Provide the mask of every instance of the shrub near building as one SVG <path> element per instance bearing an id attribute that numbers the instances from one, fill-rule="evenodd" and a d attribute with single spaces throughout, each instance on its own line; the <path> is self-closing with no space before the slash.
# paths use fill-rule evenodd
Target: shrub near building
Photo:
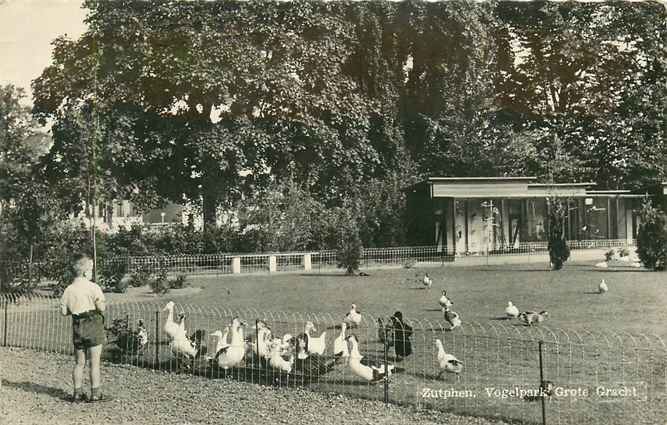
<path id="1" fill-rule="evenodd" d="M 656 270 L 664 270 L 667 266 L 667 215 L 653 206 L 651 201 L 647 198 L 643 203 L 639 214 L 641 222 L 639 226 L 637 237 L 637 253 L 640 259 L 646 268 Z"/>

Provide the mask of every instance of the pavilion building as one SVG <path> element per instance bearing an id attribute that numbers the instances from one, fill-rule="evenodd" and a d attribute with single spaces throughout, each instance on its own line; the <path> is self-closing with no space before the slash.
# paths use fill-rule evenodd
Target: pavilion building
<path id="1" fill-rule="evenodd" d="M 633 245 L 638 229 L 638 210 L 645 194 L 622 190 L 594 190 L 594 183 L 557 183 L 551 184 L 537 183 L 535 177 L 432 177 L 408 189 L 408 213 L 411 220 L 410 224 L 411 244 L 437 245 L 440 251 L 458 255 L 523 251 L 532 247 L 546 248 L 549 205 L 548 198 L 566 199 L 568 208 L 565 218 L 565 236 L 567 240 L 594 247 Z M 658 197 L 667 198 L 667 183 L 661 183 Z"/>

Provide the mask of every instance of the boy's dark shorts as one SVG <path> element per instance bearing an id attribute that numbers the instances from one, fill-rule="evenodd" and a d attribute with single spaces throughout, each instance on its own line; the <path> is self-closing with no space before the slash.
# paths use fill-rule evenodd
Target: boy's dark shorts
<path id="1" fill-rule="evenodd" d="M 79 315 L 73 315 L 72 327 L 73 333 L 73 344 L 75 349 L 80 350 L 86 349 L 106 343 L 106 336 L 104 326 L 104 316 L 99 311 L 90 311 Z"/>

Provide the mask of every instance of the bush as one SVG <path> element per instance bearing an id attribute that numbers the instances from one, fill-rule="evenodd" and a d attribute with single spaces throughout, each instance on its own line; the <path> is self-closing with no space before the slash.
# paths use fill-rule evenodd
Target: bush
<path id="1" fill-rule="evenodd" d="M 148 266 L 142 265 L 137 267 L 137 269 L 131 273 L 129 281 L 129 285 L 133 287 L 140 287 L 148 284 L 151 278 L 151 274 Z"/>
<path id="2" fill-rule="evenodd" d="M 173 289 L 181 289 L 187 286 L 189 286 L 189 282 L 187 280 L 187 275 L 185 274 L 179 274 L 174 280 L 170 282 L 170 288 Z"/>
<path id="3" fill-rule="evenodd" d="M 340 214 L 337 225 L 338 226 L 336 250 L 337 260 L 337 264 L 339 268 L 345 268 L 347 274 L 352 274 L 359 269 L 362 250 L 363 249 L 358 226 L 352 214 L 347 210 L 340 209 Z"/>
<path id="4" fill-rule="evenodd" d="M 163 261 L 160 261 L 159 269 L 156 274 L 149 279 L 149 285 L 152 291 L 157 294 L 160 295 L 166 294 L 170 289 L 170 283 L 168 279 L 167 268 Z"/>
<path id="5" fill-rule="evenodd" d="M 616 253 L 615 248 L 614 250 L 613 248 L 606 252 L 605 253 L 605 261 L 609 262 L 610 261 L 612 260 Z"/>
<path id="6" fill-rule="evenodd" d="M 646 268 L 656 270 L 664 270 L 667 266 L 667 216 L 662 212 L 652 206 L 650 199 L 645 199 L 642 205 L 639 216 L 641 223 L 639 226 L 637 238 L 637 253 L 641 261 Z"/>

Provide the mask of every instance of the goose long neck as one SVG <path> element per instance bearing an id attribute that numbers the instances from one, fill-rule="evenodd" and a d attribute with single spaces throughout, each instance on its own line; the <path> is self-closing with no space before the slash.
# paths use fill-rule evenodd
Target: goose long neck
<path id="1" fill-rule="evenodd" d="M 168 307 L 168 312 L 167 321 L 169 322 L 173 322 L 173 307 L 169 308 Z"/>
<path id="2" fill-rule="evenodd" d="M 361 355 L 358 349 L 358 345 L 356 341 L 355 340 L 351 340 L 351 344 L 350 355 L 351 358 L 359 358 L 362 356 Z"/>

